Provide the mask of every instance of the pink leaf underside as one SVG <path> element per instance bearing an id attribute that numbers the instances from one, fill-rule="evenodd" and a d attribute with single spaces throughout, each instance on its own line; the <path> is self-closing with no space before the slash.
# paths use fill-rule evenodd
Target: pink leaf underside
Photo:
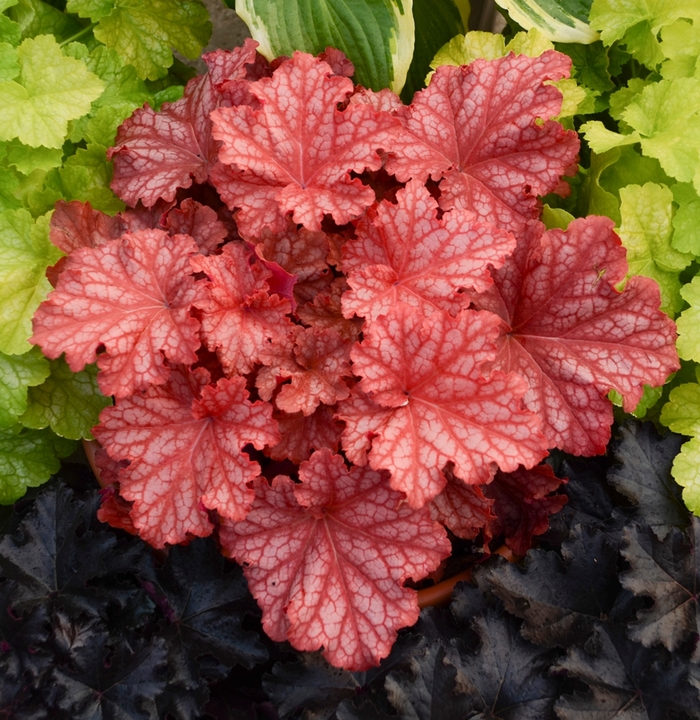
<path id="1" fill-rule="evenodd" d="M 237 520 L 245 517 L 255 494 L 247 485 L 260 473 L 260 466 L 241 450 L 249 442 L 259 449 L 279 443 L 280 437 L 270 404 L 259 401 L 250 404 L 244 378 L 221 379 L 216 385 L 208 385 L 197 387 L 209 375 L 200 369 L 194 377 L 183 369 L 173 370 L 169 383 L 119 401 L 102 413 L 100 425 L 94 429 L 95 436 L 104 446 L 112 458 L 130 460 L 130 464 L 119 471 L 120 493 L 125 500 L 133 502 L 131 518 L 141 537 L 156 547 L 183 542 L 189 536 L 208 536 L 212 531 L 208 510 L 216 510 L 221 516 Z"/>
<path id="2" fill-rule="evenodd" d="M 536 58 L 512 55 L 494 60 L 479 60 L 462 67 L 443 66 L 437 69 L 427 89 L 417 92 L 403 122 L 405 133 L 392 147 L 386 169 L 403 182 L 413 177 L 423 181 L 442 177 L 440 203 L 444 210 L 461 207 L 476 213 L 478 217 L 517 234 L 525 222 L 539 214 L 537 197 L 556 190 L 562 175 L 571 169 L 577 157 L 579 141 L 575 131 L 565 131 L 560 124 L 549 119 L 561 111 L 561 94 L 555 87 L 544 85 L 544 81 L 568 77 L 571 65 L 569 57 L 555 51 L 548 51 Z"/>
<path id="3" fill-rule="evenodd" d="M 70 255 L 57 287 L 35 313 L 32 342 L 41 346 L 47 357 L 56 358 L 65 352 L 66 360 L 74 372 L 95 361 L 97 348 L 104 346 L 105 350 L 97 359 L 99 369 L 98 382 L 103 393 L 122 398 L 153 385 L 164 384 L 170 374 L 165 362 L 189 364 L 196 361 L 196 352 L 200 345 L 198 321 L 189 315 L 192 305 L 203 304 L 206 297 L 202 285 L 194 282 L 189 259 L 198 251 L 191 237 L 180 235 L 172 237 L 160 230 L 142 230 L 93 248 L 79 248 Z"/>
<path id="4" fill-rule="evenodd" d="M 170 234 L 185 234 L 190 236 L 194 239 L 202 254 L 207 255 L 213 252 L 228 237 L 228 231 L 224 224 L 219 220 L 216 212 L 211 208 L 187 197 L 178 207 L 171 210 L 164 218 L 164 225 Z"/>
<path id="5" fill-rule="evenodd" d="M 138 530 L 134 525 L 130 514 L 132 506 L 129 502 L 125 501 L 119 494 L 116 486 L 112 485 L 100 491 L 101 500 L 96 515 L 99 520 L 116 528 L 122 529 L 133 535 L 138 535 Z"/>
<path id="6" fill-rule="evenodd" d="M 471 212 L 456 209 L 437 219 L 438 205 L 423 184 L 417 181 L 411 181 L 397 194 L 398 204 L 380 202 L 376 213 L 361 219 L 357 228 L 357 237 L 345 245 L 343 256 L 343 269 L 347 274 L 351 290 L 342 297 L 342 306 L 345 317 L 361 316 L 372 322 L 397 302 L 406 302 L 424 316 L 438 309 L 455 315 L 470 302 L 459 290 L 472 288 L 483 291 L 492 284 L 488 266 L 500 267 L 515 247 L 515 239 L 512 235 L 489 224 L 477 221 Z"/>
<path id="7" fill-rule="evenodd" d="M 275 399 L 276 407 L 288 413 L 302 412 L 305 416 L 311 415 L 320 404 L 332 405 L 348 397 L 350 392 L 343 377 L 353 377 L 350 362 L 350 350 L 354 340 L 342 337 L 335 329 L 304 328 L 296 326 L 294 346 L 272 345 L 262 360 L 266 364 L 258 373 L 256 384 L 262 399 L 270 400 L 280 381 L 291 379 L 290 383 L 282 385 Z"/>
<path id="8" fill-rule="evenodd" d="M 212 113 L 214 137 L 223 143 L 219 158 L 229 168 L 218 168 L 211 176 L 221 196 L 231 209 L 238 207 L 237 221 L 244 236 L 260 237 L 265 226 L 273 232 L 284 232 L 288 223 L 287 213 L 292 213 L 294 222 L 317 232 L 324 215 L 329 213 L 338 224 L 343 224 L 360 215 L 374 200 L 374 193 L 357 179 L 351 180 L 348 174 L 382 166 L 378 150 L 389 146 L 400 127 L 399 121 L 389 115 L 375 112 L 368 105 L 353 105 L 340 112 L 336 107 L 353 91 L 353 84 L 349 79 L 333 74 L 328 64 L 308 54 L 295 52 L 292 58 L 278 66 L 271 79 L 263 79 L 250 85 L 251 92 L 261 103 L 260 109 L 244 106 L 217 109 Z"/>
<path id="9" fill-rule="evenodd" d="M 88 202 L 58 200 L 50 221 L 50 239 L 53 244 L 67 254 L 80 247 L 94 247 L 119 238 L 125 233 L 146 229 L 162 229 L 161 219 L 170 209 L 171 203 L 157 203 L 153 208 L 147 209 L 141 206 L 118 213 L 113 217 L 93 208 Z"/>
<path id="10" fill-rule="evenodd" d="M 493 508 L 495 516 L 491 523 L 490 532 L 495 536 L 505 533 L 506 544 L 517 555 L 524 555 L 531 546 L 533 537 L 546 532 L 549 527 L 549 516 L 561 510 L 568 500 L 567 495 L 549 495 L 557 490 L 566 479 L 556 477 L 551 467 L 545 463 L 527 470 L 522 467 L 511 473 L 498 472 L 492 482 L 483 488 L 484 494 L 494 502 Z"/>
<path id="11" fill-rule="evenodd" d="M 133 207 L 140 199 L 145 206 L 150 207 L 160 198 L 172 201 L 178 188 L 189 188 L 193 182 L 202 183 L 206 181 L 213 165 L 217 160 L 219 145 L 212 137 L 210 111 L 231 101 L 220 89 L 225 80 L 244 81 L 246 76 L 246 65 L 255 62 L 255 43 L 251 41 L 231 51 L 218 50 L 208 56 L 210 71 L 189 81 L 182 98 L 171 104 L 165 103 L 158 113 L 148 106 L 138 109 L 120 126 L 114 146 L 108 153 L 114 164 L 114 174 L 111 186 L 115 193 Z"/>
<path id="12" fill-rule="evenodd" d="M 406 578 L 423 579 L 451 550 L 443 529 L 431 520 L 428 509 L 415 510 L 406 505 L 401 495 L 389 487 L 386 474 L 359 467 L 348 472 L 341 457 L 324 450 L 315 452 L 300 468 L 301 485 L 282 475 L 275 478 L 271 487 L 261 477 L 255 484 L 256 499 L 244 522 L 223 524 L 220 538 L 225 551 L 243 565 L 249 586 L 263 612 L 263 625 L 268 636 L 277 641 L 288 639 L 298 650 L 311 651 L 322 649 L 324 657 L 335 666 L 357 671 L 377 665 L 389 652 L 399 628 L 413 624 L 418 617 L 417 592 L 402 586 Z"/>
<path id="13" fill-rule="evenodd" d="M 624 279 L 627 269 L 625 251 L 613 229 L 612 220 L 594 216 L 573 221 L 567 231 L 551 230 L 539 238 L 533 232 L 499 271 L 494 272 L 495 288 L 485 294 L 485 302 L 476 304 L 497 311 L 512 331 L 502 338 L 495 368 L 518 372 L 528 380 L 530 388 L 524 399 L 526 406 L 542 418 L 549 447 L 556 447 L 576 455 L 602 454 L 609 439 L 613 412 L 606 396 L 612 387 L 623 395 L 627 412 L 633 409 L 641 398 L 644 384 L 661 385 L 678 366 L 674 322 L 659 310 L 660 298 L 657 284 L 645 277 L 632 277 L 620 293 L 613 287 Z"/>
<path id="14" fill-rule="evenodd" d="M 269 274 L 260 264 L 250 264 L 250 253 L 242 244 L 230 243 L 224 246 L 221 254 L 207 257 L 199 256 L 192 259 L 194 269 L 207 274 L 209 298 L 196 304 L 202 311 L 202 330 L 207 347 L 216 352 L 227 374 L 246 374 L 258 363 L 271 343 L 284 346 L 290 342 L 288 338 L 292 325 L 287 315 L 291 310 L 289 301 L 278 296 L 269 294 L 266 279 Z"/>
<path id="15" fill-rule="evenodd" d="M 495 517 L 492 511 L 493 500 L 484 496 L 481 485 L 468 485 L 450 471 L 446 469 L 445 474 L 447 482 L 442 492 L 433 499 L 429 506 L 432 518 L 448 527 L 456 535 L 464 539 L 473 539 L 484 529 L 484 545 L 491 539 L 489 528 Z"/>
<path id="16" fill-rule="evenodd" d="M 400 302 L 373 323 L 363 339 L 351 352 L 354 372 L 363 378 L 358 387 L 379 407 L 357 423 L 357 403 L 364 404 L 369 399 L 358 396 L 339 404 L 338 415 L 347 425 L 343 446 L 352 462 L 362 462 L 362 454 L 370 445 L 369 462 L 374 469 L 390 470 L 392 487 L 406 493 L 412 507 L 421 507 L 441 492 L 445 484 L 442 467 L 453 461 L 456 474 L 470 484 L 481 484 L 489 481 L 496 469 L 513 470 L 520 464 L 532 466 L 541 460 L 546 450 L 538 418 L 522 407 L 521 399 L 527 389 L 526 381 L 514 374 L 495 373 L 484 375 L 482 365 L 493 360 L 500 322 L 492 313 L 463 310 L 454 318 L 437 310 L 425 319 L 409 306 Z"/>
<path id="17" fill-rule="evenodd" d="M 300 302 L 311 301 L 318 291 L 325 289 L 332 279 L 327 259 L 330 253 L 329 236 L 324 232 L 312 232 L 303 228 L 299 229 L 291 222 L 287 229 L 280 233 L 271 233 L 268 229 L 264 230 L 261 238 L 257 239 L 256 251 L 259 257 L 275 262 L 296 279 L 294 285 L 294 298 Z"/>
<path id="18" fill-rule="evenodd" d="M 300 412 L 292 414 L 277 410 L 272 414 L 278 423 L 281 436 L 280 442 L 269 450 L 269 456 L 274 460 L 282 460 L 287 459 L 297 464 L 308 459 L 313 450 L 328 448 L 334 452 L 338 450 L 342 428 L 333 418 L 333 409 L 325 405 L 321 405 L 310 415 L 306 416 Z"/>
<path id="19" fill-rule="evenodd" d="M 328 288 L 318 293 L 312 301 L 299 306 L 296 313 L 302 322 L 315 328 L 333 329 L 343 337 L 354 340 L 358 338 L 362 322 L 358 319 L 351 320 L 344 318 L 342 314 L 341 301 L 343 294 L 349 289 L 345 277 L 339 277 L 332 281 Z"/>

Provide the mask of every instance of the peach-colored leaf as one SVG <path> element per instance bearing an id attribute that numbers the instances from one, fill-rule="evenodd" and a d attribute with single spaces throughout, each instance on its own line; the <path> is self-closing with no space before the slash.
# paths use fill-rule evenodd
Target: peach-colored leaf
<path id="1" fill-rule="evenodd" d="M 442 178 L 440 204 L 445 211 L 456 206 L 471 210 L 482 219 L 516 233 L 522 228 L 523 223 L 539 214 L 537 197 L 556 190 L 562 175 L 574 169 L 580 141 L 574 131 L 565 131 L 560 124 L 549 119 L 559 114 L 561 107 L 561 92 L 544 81 L 568 77 L 572 60 L 552 49 L 535 58 L 515 54 L 492 60 L 477 60 L 464 67 L 443 66 L 437 69 L 428 88 L 417 93 L 404 118 L 405 135 L 393 147 L 386 169 L 403 181 L 413 178 L 422 180 Z"/>
<path id="2" fill-rule="evenodd" d="M 625 410 L 632 411 L 642 396 L 644 384 L 661 385 L 678 366 L 675 323 L 660 311 L 660 293 L 655 281 L 642 277 L 632 277 L 621 292 L 615 288 L 627 275 L 625 252 L 609 218 L 591 216 L 573 221 L 566 232 L 554 229 L 542 235 L 531 231 L 502 269 L 494 272 L 495 287 L 476 303 L 499 313 L 507 325 L 508 332 L 500 341 L 499 355 L 494 367 L 522 374 L 531 386 L 524 399 L 526 406 L 541 417 L 549 447 L 557 447 L 572 454 L 589 455 L 603 453 L 610 436 L 612 409 L 606 395 L 613 388 L 624 396 Z"/>
<path id="3" fill-rule="evenodd" d="M 273 341 L 277 344 L 288 344 L 287 338 L 292 326 L 286 315 L 292 310 L 289 301 L 278 296 L 269 294 L 266 279 L 270 274 L 260 265 L 250 263 L 250 253 L 242 244 L 230 243 L 225 245 L 221 255 L 199 256 L 192 259 L 192 265 L 198 271 L 206 273 L 209 279 L 207 286 L 209 297 L 196 305 L 202 310 L 202 329 L 207 347 L 216 351 L 227 374 L 244 374 L 250 371 Z"/>
<path id="4" fill-rule="evenodd" d="M 114 461 L 129 460 L 129 465 L 119 470 L 119 493 L 126 500 L 134 503 L 129 515 L 141 537 L 156 547 L 182 542 L 190 535 L 207 537 L 214 529 L 207 510 L 215 510 L 223 517 L 240 520 L 245 516 L 255 495 L 248 485 L 260 472 L 259 464 L 251 460 L 241 449 L 249 443 L 260 449 L 281 439 L 269 403 L 249 401 L 244 378 L 221 379 L 215 386 L 202 384 L 208 377 L 207 371 L 199 370 L 194 375 L 179 369 L 173 371 L 170 383 L 121 400 L 101 414 L 101 423 L 93 431 Z"/>
<path id="5" fill-rule="evenodd" d="M 355 427 L 356 417 L 341 401 L 338 416 L 347 423 L 346 437 L 352 437 L 351 459 L 356 462 L 362 455 L 361 436 L 372 438 L 368 461 L 374 469 L 390 470 L 392 487 L 406 493 L 412 507 L 420 507 L 440 493 L 446 483 L 441 469 L 449 462 L 454 462 L 454 472 L 469 484 L 481 484 L 490 480 L 497 467 L 507 471 L 515 469 L 519 463 L 530 467 L 541 460 L 547 450 L 538 418 L 522 407 L 521 399 L 527 389 L 525 381 L 515 374 L 483 373 L 482 366 L 494 359 L 500 322 L 493 313 L 463 310 L 454 318 L 438 310 L 425 319 L 407 304 L 399 303 L 373 323 L 361 343 L 355 346 L 351 354 L 354 372 L 362 377 L 359 387 L 383 412 L 369 414 L 375 420 L 361 419 L 359 427 Z"/>
<path id="6" fill-rule="evenodd" d="M 270 80 L 265 78 L 250 85 L 251 92 L 261 103 L 260 109 L 244 106 L 217 109 L 212 114 L 215 138 L 223 143 L 219 159 L 231 168 L 217 170 L 213 177 L 216 187 L 231 209 L 238 207 L 237 221 L 243 235 L 258 238 L 265 226 L 276 232 L 283 232 L 288 224 L 287 214 L 291 212 L 294 222 L 316 232 L 325 214 L 330 214 L 337 223 L 343 224 L 360 215 L 374 200 L 374 193 L 357 179 L 351 179 L 349 173 L 380 168 L 381 160 L 377 150 L 388 147 L 400 126 L 399 121 L 384 113 L 377 113 L 367 105 L 354 104 L 341 111 L 336 108 L 353 92 L 353 83 L 347 78 L 335 75 L 328 64 L 306 53 L 295 52 L 292 58 L 280 64 Z"/>
<path id="7" fill-rule="evenodd" d="M 190 259 L 198 250 L 192 238 L 182 235 L 172 237 L 162 230 L 142 230 L 92 248 L 77 248 L 69 257 L 56 288 L 35 313 L 33 343 L 40 345 L 46 356 L 55 359 L 63 353 L 75 373 L 96 360 L 100 369 L 97 379 L 103 393 L 121 398 L 148 387 L 166 382 L 170 373 L 165 361 L 188 364 L 196 361 L 196 352 L 200 345 L 198 321 L 190 315 L 191 306 L 204 302 L 204 289 L 195 281 L 190 268 Z M 96 352 L 101 346 L 106 350 L 97 357 Z"/>
<path id="8" fill-rule="evenodd" d="M 364 467 L 348 471 L 341 457 L 321 449 L 300 466 L 300 485 L 283 476 L 276 477 L 271 487 L 262 477 L 255 482 L 256 499 L 246 520 L 237 523 L 225 522 L 220 532 L 224 551 L 243 565 L 250 589 L 263 611 L 263 626 L 272 640 L 289 640 L 298 650 L 311 651 L 323 649 L 323 656 L 333 665 L 357 672 L 376 665 L 388 654 L 400 628 L 413 624 L 418 619 L 417 592 L 402 585 L 409 578 L 419 580 L 435 569 L 451 549 L 443 529 L 430 519 L 429 509 L 414 510 L 402 501 L 402 495 L 389 487 L 387 475 Z"/>
<path id="9" fill-rule="evenodd" d="M 477 220 L 472 213 L 456 209 L 437 218 L 438 205 L 423 184 L 417 181 L 410 181 L 406 187 L 397 193 L 397 205 L 382 200 L 376 211 L 363 217 L 357 225 L 357 237 L 346 243 L 343 254 L 343 269 L 347 274 L 351 290 L 342 297 L 342 305 L 345 316 L 359 315 L 371 322 L 397 302 L 403 301 L 416 308 L 421 315 L 428 315 L 436 309 L 455 315 L 470 302 L 460 291 L 464 289 L 484 290 L 492 284 L 488 266 L 499 267 L 515 247 L 515 239 L 512 235 L 489 224 Z"/>
<path id="10" fill-rule="evenodd" d="M 246 78 L 247 65 L 255 62 L 257 42 L 248 39 L 242 47 L 229 51 L 219 50 L 204 57 L 209 66 L 209 72 L 190 80 L 181 99 L 171 104 L 165 103 L 158 113 L 147 105 L 137 110 L 120 126 L 114 146 L 107 152 L 114 164 L 114 173 L 111 186 L 115 193 L 130 205 L 135 206 L 139 199 L 149 208 L 159 199 L 173 200 L 178 188 L 189 188 L 193 182 L 202 183 L 206 181 L 213 166 L 217 161 L 219 145 L 212 137 L 210 114 L 212 110 L 231 101 L 221 90 L 226 81 L 242 81 Z"/>

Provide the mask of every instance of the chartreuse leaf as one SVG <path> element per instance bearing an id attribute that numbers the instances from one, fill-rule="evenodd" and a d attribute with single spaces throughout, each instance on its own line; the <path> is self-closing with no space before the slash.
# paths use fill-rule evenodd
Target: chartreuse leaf
<path id="1" fill-rule="evenodd" d="M 42 355 L 38 348 L 33 348 L 30 352 L 20 355 L 7 355 L 0 353 L 0 428 L 9 428 L 16 424 L 19 416 L 27 409 L 27 396 L 28 386 L 35 386 L 41 384 L 49 375 L 49 363 Z"/>
<path id="2" fill-rule="evenodd" d="M 634 56 L 638 60 L 652 69 L 665 58 L 657 37 L 662 28 L 673 23 L 680 18 L 689 18 L 700 17 L 700 0 L 594 0 L 590 12 L 589 20 L 592 27 L 600 31 L 601 40 L 607 45 L 620 40 Z"/>
<path id="3" fill-rule="evenodd" d="M 20 73 L 18 81 L 0 81 L 0 139 L 8 140 L 15 138 L 28 145 L 38 147 L 60 148 L 64 144 L 68 121 L 78 117 L 89 111 L 91 104 L 103 91 L 104 83 L 81 62 L 63 55 L 55 39 L 47 35 L 23 41 L 18 50 Z"/>
<path id="4" fill-rule="evenodd" d="M 165 76 L 173 61 L 172 48 L 192 59 L 196 59 L 211 35 L 211 25 L 206 8 L 199 0 L 151 0 L 147 3 L 136 0 L 68 0 L 66 10 L 88 18 L 98 23 L 94 30 L 95 38 L 116 51 L 125 63 L 133 65 L 141 78 L 153 80 Z"/>
<path id="5" fill-rule="evenodd" d="M 248 26 L 252 36 L 261 46 L 257 49 L 270 60 L 280 55 L 291 55 L 295 49 L 317 54 L 330 45 L 343 51 L 354 64 L 356 82 L 375 90 L 388 87 L 398 93 L 403 87 L 413 54 L 415 26 L 412 8 L 413 0 L 236 0 L 236 11 Z"/>
<path id="6" fill-rule="evenodd" d="M 661 49 L 667 59 L 663 63 L 660 70 L 663 77 L 667 79 L 686 77 L 700 77 L 700 33 L 698 29 L 698 24 L 682 19 L 662 29 L 661 35 L 662 39 Z"/>
<path id="7" fill-rule="evenodd" d="M 0 504 L 10 504 L 25 494 L 28 487 L 36 487 L 47 481 L 51 475 L 60 469 L 60 458 L 68 456 L 73 450 L 75 446 L 74 442 L 58 437 L 48 430 L 28 430 L 18 424 L 9 429 L 0 429 Z"/>
<path id="8" fill-rule="evenodd" d="M 700 276 L 695 276 L 692 282 L 682 287 L 680 292 L 683 298 L 691 306 L 682 312 L 677 321 L 678 333 L 677 349 L 681 358 L 696 361 L 700 360 L 700 335 L 698 331 L 700 319 Z"/>
<path id="9" fill-rule="evenodd" d="M 672 243 L 675 248 L 682 252 L 690 252 L 696 255 L 700 255 L 700 198 L 691 183 L 679 183 L 671 186 L 674 202 L 679 206 L 673 218 L 674 235 L 673 233 Z"/>
<path id="10" fill-rule="evenodd" d="M 573 59 L 572 75 L 581 83 L 594 91 L 605 92 L 612 90 L 615 86 L 611 78 L 610 69 L 610 61 L 607 50 L 600 41 L 585 45 L 577 43 L 565 44 L 559 43 L 556 48 Z"/>
<path id="11" fill-rule="evenodd" d="M 4 42 L 16 47 L 20 43 L 22 38 L 20 25 L 5 15 L 0 15 L 0 41 Z"/>
<path id="12" fill-rule="evenodd" d="M 112 166 L 107 160 L 105 147 L 97 144 L 91 144 L 85 149 L 80 149 L 66 160 L 63 167 L 52 170 L 45 180 L 46 188 L 55 192 L 58 197 L 62 197 L 67 200 L 89 201 L 94 208 L 111 214 L 124 209 L 124 203 L 116 197 L 110 188 L 110 184 L 112 176 Z"/>
<path id="13" fill-rule="evenodd" d="M 20 208 L 22 205 L 16 196 L 15 192 L 19 184 L 19 180 L 15 172 L 11 169 L 0 166 L 0 213 L 8 210 Z"/>
<path id="14" fill-rule="evenodd" d="M 40 0 L 20 0 L 9 10 L 9 16 L 19 25 L 23 38 L 32 38 L 42 34 L 52 35 L 59 41 L 66 40 L 84 28 L 76 19 L 54 7 L 51 3 Z"/>
<path id="15" fill-rule="evenodd" d="M 18 76 L 20 71 L 19 62 L 19 57 L 16 49 L 8 42 L 0 41 L 0 81 L 14 80 Z M 1 32 L 1 23 L 0 30 Z"/>
<path id="16" fill-rule="evenodd" d="M 689 510 L 697 515 L 700 515 L 700 438 L 696 436 L 683 445 L 680 452 L 676 457 L 673 466 L 672 473 L 675 479 L 683 488 L 683 499 Z"/>
<path id="17" fill-rule="evenodd" d="M 692 261 L 692 256 L 677 251 L 671 246 L 672 224 L 672 193 L 667 187 L 653 183 L 647 183 L 643 186 L 631 185 L 620 189 L 621 204 L 620 209 L 622 221 L 618 232 L 626 249 L 630 275 L 644 275 L 654 279 L 660 285 L 662 300 L 661 308 L 670 315 L 674 315 L 682 308 L 679 273 Z"/>
<path id="18" fill-rule="evenodd" d="M 56 263 L 61 256 L 61 252 L 49 242 L 49 220 L 46 215 L 34 222 L 28 211 L 20 209 L 0 213 L 0 351 L 9 354 L 22 354 L 31 349 L 28 339 L 32 333 L 31 319 L 36 309 L 45 298 L 51 287 L 45 275 L 46 267 Z"/>
<path id="19" fill-rule="evenodd" d="M 100 411 L 113 402 L 100 393 L 96 381 L 97 367 L 90 364 L 83 370 L 73 374 L 63 358 L 59 358 L 50 362 L 50 374 L 41 385 L 30 388 L 28 396 L 28 406 L 20 421 L 27 427 L 38 429 L 49 427 L 59 436 L 77 440 L 83 438 L 92 439 L 91 429 L 98 423 Z"/>
<path id="20" fill-rule="evenodd" d="M 24 175 L 30 175 L 35 169 L 48 170 L 61 164 L 63 157 L 63 152 L 62 148 L 29 147 L 17 141 L 12 141 L 7 144 L 7 164 L 15 167 L 18 171 Z"/>

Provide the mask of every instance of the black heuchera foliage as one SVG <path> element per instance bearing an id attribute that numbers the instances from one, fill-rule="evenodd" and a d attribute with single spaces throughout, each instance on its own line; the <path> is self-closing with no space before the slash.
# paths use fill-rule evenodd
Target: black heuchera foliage
<path id="1" fill-rule="evenodd" d="M 261 630 L 259 613 L 238 567 L 221 556 L 213 537 L 157 554 L 139 540 L 99 523 L 94 516 L 100 498 L 89 475 L 68 464 L 50 484 L 0 517 L 0 720 L 390 720 L 608 720 L 700 720 L 700 555 L 700 522 L 685 511 L 669 470 L 681 440 L 671 432 L 660 438 L 653 425 L 632 422 L 619 429 L 608 458 L 582 459 L 559 456 L 550 459 L 559 475 L 570 479 L 564 489 L 570 500 L 547 533 L 518 565 L 494 556 L 474 570 L 474 584 L 458 584 L 450 607 L 424 610 L 417 625 L 402 632 L 389 657 L 377 669 L 355 674 L 330 667 L 318 654 L 296 652 L 287 644 L 271 643 Z"/>

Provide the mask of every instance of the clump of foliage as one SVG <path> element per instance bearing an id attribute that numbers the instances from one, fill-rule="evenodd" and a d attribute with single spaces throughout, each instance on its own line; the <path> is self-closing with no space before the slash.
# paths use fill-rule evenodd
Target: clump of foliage
<path id="1" fill-rule="evenodd" d="M 353 64 L 333 48 L 316 57 L 301 52 L 268 63 L 248 40 L 244 47 L 205 55 L 209 73 L 189 81 L 182 98 L 157 112 L 145 105 L 122 124 L 108 156 L 114 161 L 113 189 L 131 207 L 111 217 L 84 203 L 60 201 L 51 221 L 51 239 L 69 257 L 54 268 L 56 288 L 35 314 L 33 342 L 77 372 L 97 360 L 97 384 L 116 404 L 104 409 L 93 432 L 104 448 L 100 461 L 108 490 L 99 516 L 161 548 L 218 532 L 224 553 L 242 564 L 268 636 L 303 650 L 320 649 L 333 665 L 363 671 L 388 655 L 398 630 L 417 620 L 416 591 L 403 585 L 434 572 L 452 550 L 444 526 L 463 539 L 501 534 L 523 550 L 542 527 L 541 516 L 562 506 L 546 496 L 560 484 L 549 469 L 537 468 L 552 447 L 585 456 L 605 451 L 613 416 L 607 394 L 614 389 L 633 410 L 646 384 L 661 385 L 677 366 L 674 323 L 659 310 L 659 286 L 647 277 L 628 277 L 625 251 L 606 217 L 581 218 L 564 230 L 543 227 L 538 196 L 566 189 L 561 176 L 577 167 L 578 137 L 554 120 L 562 111 L 562 92 L 551 84 L 567 77 L 572 61 L 552 50 L 441 67 L 408 107 L 390 90 L 375 92 L 352 85 Z"/>
<path id="2" fill-rule="evenodd" d="M 222 558 L 212 538 L 196 540 L 157 559 L 145 543 L 95 520 L 100 498 L 91 478 L 71 464 L 37 495 L 22 500 L 0 522 L 0 718 L 50 717 L 59 720 L 126 716 L 141 720 L 175 718 L 179 720 L 330 719 L 474 717 L 560 719 L 631 713 L 636 717 L 684 720 L 700 718 L 699 624 L 697 547 L 700 525 L 685 509 L 669 470 L 683 438 L 670 433 L 660 438 L 652 424 L 633 421 L 620 428 L 609 457 L 588 459 L 560 456 L 554 469 L 570 478 L 564 489 L 569 502 L 553 520 L 551 529 L 517 566 L 494 555 L 475 570 L 476 584 L 459 584 L 449 608 L 423 610 L 416 625 L 401 631 L 391 653 L 378 667 L 356 673 L 331 667 L 318 653 L 296 653 L 288 644 L 267 642 L 240 568 Z"/>
<path id="3" fill-rule="evenodd" d="M 73 374 L 62 359 L 47 360 L 30 342 L 32 315 L 52 287 L 44 271 L 63 255 L 49 240 L 49 219 L 56 201 L 89 201 L 94 208 L 112 214 L 125 208 L 110 188 L 112 168 L 106 156 L 120 123 L 145 102 L 158 109 L 163 101 L 177 99 L 194 71 L 173 59 L 172 48 L 195 59 L 212 32 L 205 7 L 197 0 L 161 0 L 144 4 L 118 0 L 98 4 L 76 0 L 48 3 L 41 0 L 5 0 L 0 3 L 0 503 L 7 504 L 22 496 L 28 488 L 45 482 L 75 448 L 75 440 L 92 437 L 90 431 L 109 399 L 99 392 L 92 366 Z"/>

